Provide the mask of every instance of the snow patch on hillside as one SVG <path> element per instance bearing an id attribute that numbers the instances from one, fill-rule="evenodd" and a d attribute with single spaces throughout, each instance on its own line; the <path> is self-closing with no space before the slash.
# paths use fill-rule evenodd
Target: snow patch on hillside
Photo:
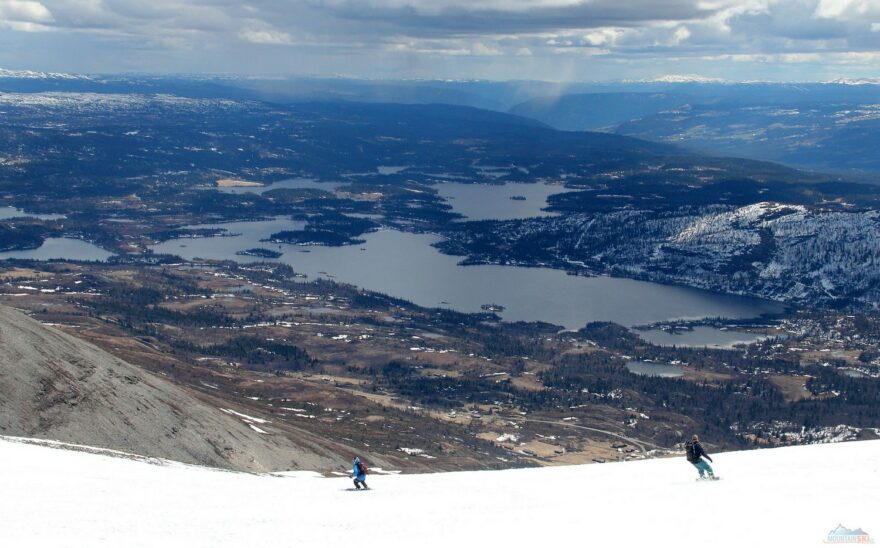
<path id="1" fill-rule="evenodd" d="M 33 110 L 40 113 L 62 112 L 66 114 L 74 114 L 146 110 L 158 108 L 169 108 L 193 110 L 201 110 L 211 108 L 226 108 L 244 107 L 246 103 L 225 99 L 188 98 L 169 94 L 92 93 L 88 92 L 48 92 L 32 93 L 0 92 L 0 106 Z"/>

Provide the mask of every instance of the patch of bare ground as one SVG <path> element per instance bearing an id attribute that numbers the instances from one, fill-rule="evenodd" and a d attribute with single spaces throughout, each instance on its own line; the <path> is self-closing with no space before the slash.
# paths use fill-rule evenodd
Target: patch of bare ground
<path id="1" fill-rule="evenodd" d="M 188 300 L 177 300 L 164 302 L 160 306 L 169 310 L 180 311 L 188 311 L 206 308 L 222 309 L 225 312 L 231 314 L 245 314 L 257 310 L 254 302 L 243 298 L 229 297 L 206 298 L 196 298 Z"/>
<path id="2" fill-rule="evenodd" d="M 805 387 L 808 377 L 796 375 L 773 375 L 768 378 L 780 391 L 787 402 L 793 402 L 802 400 L 813 399 L 813 394 Z"/>
<path id="3" fill-rule="evenodd" d="M 725 373 L 721 373 L 705 369 L 696 369 L 689 367 L 682 367 L 683 373 L 681 379 L 696 382 L 709 382 L 709 383 L 733 379 L 734 375 Z"/>
<path id="4" fill-rule="evenodd" d="M 805 364 L 820 364 L 825 363 L 831 360 L 842 360 L 849 365 L 855 366 L 862 365 L 858 359 L 861 351 L 853 350 L 830 349 L 827 351 L 810 351 L 801 353 L 801 362 Z"/>
<path id="5" fill-rule="evenodd" d="M 47 278 L 46 277 L 52 278 L 53 274 L 49 272 L 26 268 L 13 268 L 1 271 L 0 273 L 0 280 L 7 281 L 16 281 Z"/>
<path id="6" fill-rule="evenodd" d="M 538 379 L 536 375 L 529 373 L 527 373 L 520 376 L 515 376 L 511 378 L 512 385 L 520 389 L 534 391 L 539 391 L 545 388 L 542 382 Z"/>

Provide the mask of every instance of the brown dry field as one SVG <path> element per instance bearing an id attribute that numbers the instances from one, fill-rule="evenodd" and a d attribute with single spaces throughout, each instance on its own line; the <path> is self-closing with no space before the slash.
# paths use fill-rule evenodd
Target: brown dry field
<path id="1" fill-rule="evenodd" d="M 684 373 L 681 378 L 685 380 L 696 382 L 709 381 L 707 382 L 727 380 L 734 378 L 734 376 L 730 374 L 714 372 L 705 369 L 699 370 L 684 366 L 683 371 Z"/>
<path id="2" fill-rule="evenodd" d="M 814 351 L 802 352 L 800 355 L 802 363 L 822 363 L 831 360 L 843 359 L 849 365 L 863 365 L 858 361 L 859 351 L 851 350 L 833 349 L 829 352 Z"/>
<path id="3" fill-rule="evenodd" d="M 263 183 L 257 182 L 238 179 L 230 179 L 220 179 L 216 181 L 217 187 L 260 187 L 265 186 Z"/>
<path id="4" fill-rule="evenodd" d="M 24 268 L 12 268 L 0 272 L 0 280 L 6 281 L 13 280 L 26 280 L 39 279 L 47 277 L 53 277 L 54 273 Z"/>
<path id="5" fill-rule="evenodd" d="M 787 403 L 808 399 L 815 397 L 805 387 L 805 383 L 808 377 L 791 375 L 792 376 L 780 375 L 772 375 L 769 379 L 782 393 Z"/>

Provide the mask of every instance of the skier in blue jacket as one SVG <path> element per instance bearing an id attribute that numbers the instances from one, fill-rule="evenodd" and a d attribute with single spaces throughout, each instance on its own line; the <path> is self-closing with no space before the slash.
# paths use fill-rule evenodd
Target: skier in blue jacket
<path id="1" fill-rule="evenodd" d="M 356 489 L 360 490 L 361 488 L 368 489 L 368 487 L 365 482 L 367 471 L 366 466 L 361 463 L 360 458 L 356 456 L 353 465 L 353 470 L 351 476 L 354 480 L 354 484 Z"/>
<path id="2" fill-rule="evenodd" d="M 711 458 L 706 452 L 700 443 L 698 435 L 694 434 L 691 440 L 685 443 L 686 454 L 688 461 L 696 467 L 699 473 L 700 478 L 704 478 L 707 472 L 710 479 L 716 479 L 712 468 L 703 458 L 708 459 L 709 462 L 713 462 Z"/>

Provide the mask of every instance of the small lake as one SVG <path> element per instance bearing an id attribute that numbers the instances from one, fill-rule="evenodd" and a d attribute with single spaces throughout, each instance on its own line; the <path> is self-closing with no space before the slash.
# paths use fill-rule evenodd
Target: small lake
<path id="1" fill-rule="evenodd" d="M 337 182 L 322 182 L 306 178 L 297 178 L 279 181 L 262 186 L 256 187 L 245 186 L 239 187 L 216 187 L 218 191 L 231 194 L 262 194 L 268 191 L 278 189 L 317 189 L 332 192 L 338 188 L 349 183 Z"/>
<path id="2" fill-rule="evenodd" d="M 21 259 L 44 260 L 58 259 L 84 261 L 105 261 L 114 254 L 91 243 L 71 238 L 47 238 L 41 247 L 33 250 L 10 251 L 0 253 L 0 260 L 7 259 Z"/>
<path id="3" fill-rule="evenodd" d="M 392 175 L 397 174 L 409 168 L 410 166 L 402 165 L 404 166 L 389 166 L 381 165 L 377 167 L 377 172 L 381 175 Z"/>
<path id="4" fill-rule="evenodd" d="M 653 344 L 661 346 L 696 347 L 723 348 L 731 348 L 740 344 L 749 344 L 770 338 L 767 334 L 752 333 L 727 329 L 723 329 L 707 326 L 696 326 L 691 329 L 672 332 L 659 329 L 639 330 L 634 331 L 639 337 Z"/>
<path id="5" fill-rule="evenodd" d="M 469 220 L 503 220 L 557 215 L 541 209 L 548 206 L 547 197 L 566 191 L 563 185 L 535 183 L 508 183 L 499 185 L 446 182 L 434 184 L 440 195 L 452 206 L 454 211 L 463 215 Z"/>
<path id="6" fill-rule="evenodd" d="M 430 245 L 440 240 L 437 236 L 386 230 L 365 235 L 366 243 L 359 245 L 336 247 L 268 244 L 258 241 L 277 231 L 297 227 L 296 222 L 281 218 L 265 221 L 201 226 L 222 227 L 241 236 L 170 240 L 153 247 L 154 252 L 176 254 L 188 260 L 196 258 L 253 262 L 251 258 L 235 255 L 237 251 L 262 246 L 283 253 L 277 260 L 314 279 L 324 277 L 402 298 L 426 307 L 446 307 L 465 312 L 480 312 L 482 304 L 497 303 L 507 308 L 498 314 L 507 321 L 543 321 L 577 330 L 590 321 L 613 321 L 627 326 L 648 324 L 676 319 L 694 320 L 709 317 L 747 318 L 782 311 L 782 305 L 760 300 L 719 294 L 691 288 L 671 286 L 620 278 L 571 276 L 560 270 L 489 265 L 459 267 L 460 257 L 445 255 Z"/>
<path id="7" fill-rule="evenodd" d="M 262 248 L 289 253 L 304 249 L 298 246 L 273 244 L 259 241 L 267 238 L 274 233 L 286 230 L 300 230 L 306 225 L 306 221 L 295 221 L 287 217 L 278 217 L 269 220 L 261 221 L 248 221 L 213 224 L 189 225 L 187 229 L 224 229 L 227 235 L 207 238 L 183 238 L 168 241 L 153 247 L 155 252 L 176 254 L 188 259 L 198 258 L 209 259 L 226 259 L 241 262 L 249 262 L 269 260 L 255 257 L 237 256 L 237 252 L 253 248 Z"/>
<path id="8" fill-rule="evenodd" d="M 626 364 L 627 369 L 631 372 L 638 375 L 671 378 L 679 377 L 683 375 L 684 371 L 682 367 L 677 365 L 656 363 L 639 361 L 631 361 Z"/>
<path id="9" fill-rule="evenodd" d="M 25 212 L 24 210 L 10 206 L 3 207 L 0 207 L 0 220 L 20 218 L 33 218 L 43 220 L 57 220 L 66 218 L 66 216 L 62 214 L 37 214 Z"/>

